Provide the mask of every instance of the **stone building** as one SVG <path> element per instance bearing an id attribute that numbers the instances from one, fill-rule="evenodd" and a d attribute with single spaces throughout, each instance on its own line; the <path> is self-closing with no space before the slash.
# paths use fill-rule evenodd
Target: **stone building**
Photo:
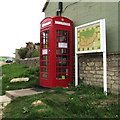
<path id="1" fill-rule="evenodd" d="M 19 49 L 16 49 L 15 52 L 15 58 L 16 60 L 20 59 L 20 57 L 18 53 Z"/>
<path id="2" fill-rule="evenodd" d="M 35 49 L 35 46 L 32 42 L 28 42 L 27 44 L 26 42 L 27 54 L 27 55 L 25 56 L 30 57 L 31 52 Z"/>
<path id="3" fill-rule="evenodd" d="M 108 84 L 107 82 L 108 87 L 108 91 L 112 93 L 119 94 L 120 94 L 120 88 L 119 90 L 120 80 L 119 74 L 120 72 L 120 61 L 119 63 L 120 57 L 120 50 L 119 33 L 118 35 L 119 27 L 120 23 L 118 22 L 120 19 L 119 13 L 120 11 L 120 2 L 82 2 L 85 0 L 76 0 L 76 2 L 62 2 L 62 9 L 60 12 L 60 14 L 58 14 L 59 9 L 58 8 L 58 2 L 50 2 L 53 0 L 47 0 L 47 1 L 43 9 L 43 12 L 45 12 L 45 16 L 47 17 L 59 15 L 66 17 L 72 20 L 74 24 L 74 27 L 94 21 L 101 19 L 105 19 L 106 21 L 106 26 L 107 46 L 107 76 Z M 79 57 L 79 82 L 83 81 L 84 82 L 91 85 L 101 86 L 102 88 L 103 84 L 103 67 L 102 54 L 100 53 L 92 53 L 90 54 L 81 54 Z"/>
<path id="4" fill-rule="evenodd" d="M 31 54 L 34 50 L 35 50 L 39 51 L 40 43 L 36 43 L 28 42 L 26 44 L 27 52 L 26 57 L 32 57 Z"/>
<path id="5" fill-rule="evenodd" d="M 30 58 L 31 57 L 31 53 L 35 50 L 39 51 L 40 45 L 40 43 L 36 43 L 28 42 L 27 41 L 25 49 L 26 48 L 27 49 L 26 58 Z M 21 59 L 19 54 L 18 53 L 19 49 L 16 49 L 15 52 L 15 56 L 16 60 Z M 21 48 L 22 48 L 22 47 L 21 46 Z"/>
<path id="6" fill-rule="evenodd" d="M 15 52 L 16 58 L 16 60 L 18 63 L 26 65 L 30 67 L 39 66 L 39 57 L 40 56 L 36 57 L 31 56 L 31 54 L 35 49 L 38 53 L 36 54 L 39 55 L 39 53 L 40 43 L 36 43 L 28 42 L 27 41 L 25 49 L 26 48 L 27 49 L 26 58 L 25 59 L 21 59 L 18 53 L 19 49 L 16 49 L 16 54 Z"/>

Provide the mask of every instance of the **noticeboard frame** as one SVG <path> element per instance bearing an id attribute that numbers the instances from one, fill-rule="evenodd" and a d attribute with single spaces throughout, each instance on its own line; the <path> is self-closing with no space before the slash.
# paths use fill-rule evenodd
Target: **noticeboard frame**
<path id="1" fill-rule="evenodd" d="M 78 72 L 78 61 L 79 63 L 78 59 L 78 55 L 80 54 L 87 53 L 93 53 L 102 52 L 103 54 L 103 86 L 105 95 L 107 95 L 107 61 L 106 46 L 106 26 L 105 19 L 103 19 L 95 21 L 85 24 L 75 27 L 75 86 L 79 85 L 78 84 L 78 75 L 79 77 Z M 98 24 L 99 22 L 100 28 L 100 49 L 93 50 L 79 51 L 78 50 L 78 29 L 85 27 L 87 27 L 91 25 Z"/>
<path id="2" fill-rule="evenodd" d="M 105 46 L 107 45 L 104 44 L 105 40 L 106 33 L 105 30 L 105 19 L 103 19 L 95 21 L 85 24 L 75 27 L 75 48 L 76 54 L 87 53 L 102 52 L 105 50 Z M 78 30 L 89 28 L 94 25 L 95 25 L 98 24 L 100 25 L 100 49 L 93 50 L 79 51 L 78 50 Z"/>

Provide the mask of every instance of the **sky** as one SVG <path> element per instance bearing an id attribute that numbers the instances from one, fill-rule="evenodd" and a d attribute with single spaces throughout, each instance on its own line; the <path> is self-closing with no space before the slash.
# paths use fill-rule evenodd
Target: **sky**
<path id="1" fill-rule="evenodd" d="M 46 1 L 47 0 L 0 0 L 0 56 L 7 56 L 14 57 L 15 55 L 15 49 L 18 49 L 26 46 L 26 42 L 30 42 L 37 43 L 40 41 L 40 24 L 41 20 L 45 18 L 45 14 L 42 11 L 42 9 Z"/>

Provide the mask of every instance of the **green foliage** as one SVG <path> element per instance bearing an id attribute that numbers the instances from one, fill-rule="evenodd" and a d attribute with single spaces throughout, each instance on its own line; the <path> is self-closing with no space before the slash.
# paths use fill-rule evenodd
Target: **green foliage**
<path id="1" fill-rule="evenodd" d="M 18 53 L 20 56 L 20 58 L 25 59 L 26 58 L 30 58 L 39 57 L 40 52 L 39 54 L 40 48 L 38 46 L 38 49 L 35 49 L 28 53 L 28 52 L 27 48 L 23 48 L 19 49 Z"/>
<path id="2" fill-rule="evenodd" d="M 35 86 L 37 86 L 35 85 L 39 83 L 37 83 L 39 80 L 39 67 L 29 68 L 27 66 L 16 63 L 11 64 L 3 65 L 2 70 L 3 73 L 1 73 L 5 76 L 2 77 L 2 94 L 4 94 L 6 90 L 11 90 L 25 88 Z M 14 78 L 22 78 L 24 77 L 28 77 L 30 80 L 27 82 L 22 82 L 10 83 L 10 80 Z"/>
<path id="3" fill-rule="evenodd" d="M 29 109 L 27 107 L 23 107 L 23 114 L 25 114 L 29 112 Z"/>
<path id="4" fill-rule="evenodd" d="M 22 59 L 26 58 L 27 52 L 27 48 L 22 48 L 20 49 L 19 49 L 18 53 L 21 59 L 22 57 Z"/>
<path id="5" fill-rule="evenodd" d="M 35 57 L 39 57 L 40 53 L 39 54 L 40 49 L 34 49 L 31 53 L 31 57 L 34 58 Z"/>
<path id="6" fill-rule="evenodd" d="M 55 87 L 54 89 L 53 87 L 54 93 L 59 93 L 57 94 L 61 93 L 61 94 L 66 90 L 63 88 L 59 87 Z"/>
<path id="7" fill-rule="evenodd" d="M 118 96 L 111 95 L 105 96 L 102 91 L 101 93 L 101 88 L 97 88 L 89 85 L 82 84 L 78 85 L 80 86 L 74 87 L 74 93 L 72 94 L 68 94 L 65 92 L 70 91 L 71 91 L 71 88 L 61 88 L 59 87 L 55 88 L 54 87 L 52 92 L 50 91 L 44 92 L 46 93 L 36 95 L 21 97 L 14 99 L 6 108 L 4 112 L 5 119 L 6 118 L 24 118 L 38 119 L 40 118 L 44 119 L 48 119 L 52 120 L 53 118 L 62 119 L 69 118 L 67 119 L 76 118 L 74 119 L 81 118 L 96 118 L 94 119 L 101 118 L 119 118 L 120 115 L 119 110 L 120 112 L 120 108 L 116 102 L 106 104 L 107 99 L 108 100 L 112 101 L 110 100 L 118 99 Z M 36 106 L 33 106 L 32 103 L 37 100 L 41 100 L 43 104 L 40 104 Z M 13 107 L 16 106 L 18 107 Z"/>

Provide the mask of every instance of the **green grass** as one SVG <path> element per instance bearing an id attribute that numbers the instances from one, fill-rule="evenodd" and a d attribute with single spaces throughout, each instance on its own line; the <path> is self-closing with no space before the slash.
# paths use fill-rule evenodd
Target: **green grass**
<path id="1" fill-rule="evenodd" d="M 16 63 L 14 63 L 12 64 L 3 65 L 2 68 L 2 75 L 3 73 L 2 82 L 2 94 L 5 94 L 5 91 L 10 90 L 12 90 L 24 88 L 32 87 L 36 85 L 36 81 L 40 80 L 39 79 L 39 68 L 37 67 L 32 68 L 28 68 L 27 66 Z M 10 83 L 10 80 L 14 78 L 23 78 L 25 77 L 29 77 L 30 80 L 27 82 L 22 82 Z"/>
<path id="2" fill-rule="evenodd" d="M 120 115 L 119 110 L 120 112 L 120 107 L 119 107 L 117 102 L 114 102 L 110 103 L 106 101 L 114 100 L 118 100 L 118 96 L 112 95 L 110 94 L 107 96 L 104 95 L 102 89 L 100 88 L 95 87 L 83 84 L 80 84 L 80 85 L 76 87 L 64 88 L 57 87 L 57 88 L 52 89 L 52 91 L 48 91 L 42 94 L 35 95 L 29 96 L 20 97 L 15 99 L 5 108 L 4 113 L 4 118 L 19 118 L 24 119 L 22 118 L 32 119 L 36 120 L 40 118 L 44 119 L 51 120 L 54 118 L 58 118 L 62 119 L 67 118 L 112 118 L 119 118 Z M 35 106 L 31 104 L 35 101 L 38 101 L 36 100 L 41 100 L 43 104 L 39 104 Z M 73 90 L 74 92 L 74 94 L 68 94 L 65 92 Z"/>

